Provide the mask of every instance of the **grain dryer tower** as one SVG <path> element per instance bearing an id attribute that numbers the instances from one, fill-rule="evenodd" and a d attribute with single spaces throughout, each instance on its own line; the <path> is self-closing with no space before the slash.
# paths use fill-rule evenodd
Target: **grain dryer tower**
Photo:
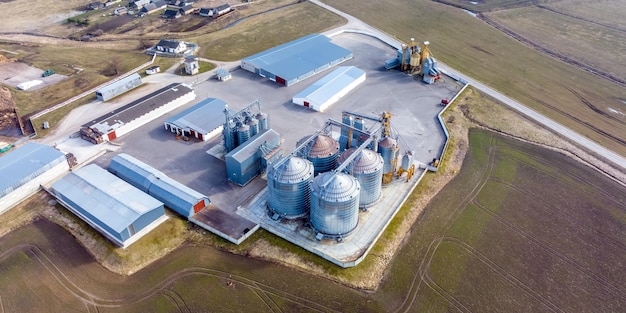
<path id="1" fill-rule="evenodd" d="M 313 179 L 314 167 L 310 161 L 296 156 L 289 156 L 276 162 L 276 164 L 269 167 L 267 176 L 268 194 L 268 205 L 270 210 L 282 217 L 290 219 L 305 216 L 309 212 L 310 200 L 310 184 Z"/>

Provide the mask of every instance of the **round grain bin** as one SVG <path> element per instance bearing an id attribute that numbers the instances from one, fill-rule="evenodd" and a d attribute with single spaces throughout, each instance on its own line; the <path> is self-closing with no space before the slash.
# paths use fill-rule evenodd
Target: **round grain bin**
<path id="1" fill-rule="evenodd" d="M 247 141 L 250 137 L 250 128 L 249 126 L 244 124 L 244 125 L 239 126 L 237 129 L 237 137 L 238 145 L 241 145 Z"/>
<path id="2" fill-rule="evenodd" d="M 402 158 L 401 164 L 401 168 L 406 171 L 409 170 L 409 169 L 413 163 L 414 157 L 413 158 L 414 152 L 412 151 L 406 151 Z"/>
<path id="3" fill-rule="evenodd" d="M 328 136 L 320 134 L 308 143 L 308 145 L 299 152 L 301 156 L 312 162 L 314 166 L 314 175 L 321 173 L 330 171 L 336 168 L 336 162 L 339 151 L 339 142 Z M 298 141 L 297 146 L 299 146 L 311 136 L 307 136 Z"/>
<path id="4" fill-rule="evenodd" d="M 259 113 L 256 115 L 256 119 L 258 120 L 259 127 L 259 131 L 261 131 L 267 129 L 268 129 L 269 125 L 268 115 L 265 113 Z"/>
<path id="5" fill-rule="evenodd" d="M 382 193 L 382 181 L 383 159 L 381 155 L 371 150 L 363 149 L 352 161 L 346 168 L 347 172 L 353 176 L 358 180 L 361 187 L 359 202 L 359 207 L 364 208 L 371 206 L 379 199 Z M 343 152 L 338 159 L 338 164 L 343 164 L 358 149 L 352 148 Z"/>
<path id="6" fill-rule="evenodd" d="M 310 184 L 313 179 L 314 168 L 311 162 L 305 159 L 297 157 L 291 157 L 276 168 L 272 167 L 269 168 L 267 177 L 268 185 L 268 204 L 270 209 L 274 212 L 286 218 L 296 218 L 304 216 L 309 211 L 310 201 Z"/>
<path id="7" fill-rule="evenodd" d="M 313 228 L 320 233 L 333 236 L 346 235 L 356 228 L 358 222 L 359 202 L 360 186 L 358 180 L 354 177 L 345 173 L 339 173 L 327 172 L 321 174 L 314 178 L 311 187 L 310 210 L 310 221 Z"/>
<path id="8" fill-rule="evenodd" d="M 252 137 L 258 133 L 259 133 L 259 124 L 257 119 L 255 118 L 250 118 L 247 122 L 246 124 L 250 127 L 250 137 Z"/>
<path id="9" fill-rule="evenodd" d="M 385 174 L 389 173 L 393 171 L 393 160 L 397 158 L 397 144 L 396 140 L 390 137 L 385 137 L 379 141 L 378 148 L 384 162 L 383 173 Z"/>

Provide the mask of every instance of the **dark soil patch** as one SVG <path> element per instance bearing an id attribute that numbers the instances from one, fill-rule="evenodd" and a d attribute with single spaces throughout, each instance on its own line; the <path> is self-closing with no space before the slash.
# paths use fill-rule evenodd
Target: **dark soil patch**
<path id="1" fill-rule="evenodd" d="M 106 22 L 100 23 L 89 28 L 85 32 L 86 34 L 90 34 L 98 32 L 108 33 L 132 21 L 133 21 L 133 17 L 128 15 L 121 15 L 112 18 Z"/>

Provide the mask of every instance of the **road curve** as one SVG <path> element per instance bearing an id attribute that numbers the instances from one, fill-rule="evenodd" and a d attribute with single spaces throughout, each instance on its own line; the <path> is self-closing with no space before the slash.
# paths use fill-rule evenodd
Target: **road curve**
<path id="1" fill-rule="evenodd" d="M 446 74 L 467 82 L 478 90 L 498 100 L 517 111 L 586 149 L 594 153 L 612 163 L 618 166 L 623 170 L 626 170 L 626 159 L 613 151 L 585 137 L 566 127 L 531 109 L 473 78 L 469 77 L 439 61 L 440 70 Z M 394 47 L 399 48 L 402 42 L 390 35 L 344 12 L 325 4 L 318 0 L 310 0 L 310 2 L 316 4 L 341 16 L 347 19 L 348 22 L 344 25 L 327 32 L 328 34 L 339 33 L 346 31 L 359 32 L 373 36 Z"/>

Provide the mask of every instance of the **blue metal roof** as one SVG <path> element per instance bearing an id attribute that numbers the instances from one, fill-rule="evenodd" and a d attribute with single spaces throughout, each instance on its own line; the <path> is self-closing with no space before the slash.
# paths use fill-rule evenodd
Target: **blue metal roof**
<path id="1" fill-rule="evenodd" d="M 191 129 L 204 134 L 208 134 L 213 130 L 223 125 L 225 119 L 223 111 L 227 103 L 221 99 L 213 98 L 208 98 L 168 119 L 165 122 L 176 126 L 182 129 Z"/>
<path id="2" fill-rule="evenodd" d="M 277 146 L 280 141 L 280 136 L 277 132 L 270 128 L 265 130 L 261 131 L 247 141 L 230 152 L 224 158 L 231 158 L 241 163 L 248 159 L 255 154 L 256 154 L 262 144 L 267 143 L 271 146 Z"/>
<path id="3" fill-rule="evenodd" d="M 294 80 L 301 76 L 319 69 L 337 60 L 351 57 L 353 53 L 349 50 L 332 43 L 330 38 L 324 35 L 318 34 L 312 34 L 272 48 L 243 59 L 245 61 L 254 64 L 257 68 L 261 68 L 288 81 Z"/>
<path id="4" fill-rule="evenodd" d="M 123 231 L 143 214 L 163 206 L 163 203 L 159 201 L 96 165 L 92 164 L 73 171 L 52 185 L 52 191 L 56 194 L 62 194 L 64 198 L 69 199 L 78 206 L 75 209 L 84 211 L 95 218 L 97 223 L 105 225 L 119 233 Z"/>
<path id="5" fill-rule="evenodd" d="M 356 80 L 365 75 L 365 72 L 353 66 L 342 66 L 317 81 L 299 93 L 294 96 L 294 98 L 305 98 L 320 105 L 323 104 L 329 100 L 339 92 L 351 84 Z"/>
<path id="6" fill-rule="evenodd" d="M 47 166 L 51 167 L 61 162 L 65 161 L 65 154 L 49 146 L 33 142 L 29 142 L 23 146 L 6 154 L 0 158 L 0 198 L 14 190 L 36 177 L 42 174 L 41 170 Z"/>
<path id="7" fill-rule="evenodd" d="M 208 197 L 182 184 L 149 165 L 127 154 L 122 153 L 114 157 L 109 166 L 109 170 L 132 185 L 138 188 L 165 203 L 166 206 L 184 216 L 189 216 L 193 214 L 193 206 L 203 199 L 206 206 L 210 203 Z"/>

